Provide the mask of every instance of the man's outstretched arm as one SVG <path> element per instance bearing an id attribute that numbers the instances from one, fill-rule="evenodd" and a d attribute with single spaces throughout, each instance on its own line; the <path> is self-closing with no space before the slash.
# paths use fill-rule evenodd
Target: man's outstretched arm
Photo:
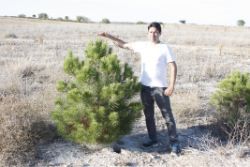
<path id="1" fill-rule="evenodd" d="M 121 48 L 127 49 L 131 49 L 126 46 L 124 45 L 128 43 L 124 41 L 108 33 L 104 32 L 101 33 L 100 33 L 97 35 L 104 37 L 105 37 L 112 40 L 115 44 L 116 45 Z"/>

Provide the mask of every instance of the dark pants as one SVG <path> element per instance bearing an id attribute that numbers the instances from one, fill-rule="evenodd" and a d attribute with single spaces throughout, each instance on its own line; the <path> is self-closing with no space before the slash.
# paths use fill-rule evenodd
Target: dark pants
<path id="1" fill-rule="evenodd" d="M 168 96 L 164 95 L 164 90 L 167 88 L 157 87 L 150 87 L 143 85 L 142 84 L 141 91 L 141 98 L 144 109 L 143 109 L 146 121 L 146 124 L 148 132 L 149 138 L 154 141 L 158 140 L 157 139 L 157 135 L 155 122 L 154 115 L 154 102 L 156 102 L 156 103 L 159 108 L 164 119 L 165 119 L 168 130 L 169 138 L 171 143 L 176 142 L 178 142 L 176 130 L 176 125 L 172 112 L 170 102 L 170 100 Z"/>

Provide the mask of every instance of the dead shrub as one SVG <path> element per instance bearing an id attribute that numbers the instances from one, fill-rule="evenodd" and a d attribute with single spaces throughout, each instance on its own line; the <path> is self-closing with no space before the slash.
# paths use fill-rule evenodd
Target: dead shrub
<path id="1" fill-rule="evenodd" d="M 247 119 L 243 119 L 245 120 L 239 120 L 235 123 L 234 127 L 229 126 L 228 124 L 220 124 L 220 127 L 226 136 L 227 136 L 228 142 L 232 144 L 233 145 L 237 144 L 244 145 L 250 141 L 250 130 L 249 132 L 250 126 L 250 121 L 249 123 Z"/>
<path id="2" fill-rule="evenodd" d="M 30 162 L 34 157 L 35 159 L 36 149 L 35 145 L 41 140 L 46 141 L 53 139 L 55 137 L 55 133 L 54 129 L 43 115 L 40 114 L 40 107 L 32 105 L 29 100 L 18 98 L 15 96 L 8 96 L 4 97 L 0 103 L 1 107 L 0 108 L 0 153 L 1 163 L 4 164 L 14 166 Z"/>

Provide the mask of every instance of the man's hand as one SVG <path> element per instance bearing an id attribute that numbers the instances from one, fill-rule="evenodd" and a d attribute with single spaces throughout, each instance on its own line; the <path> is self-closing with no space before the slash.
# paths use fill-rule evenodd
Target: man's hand
<path id="1" fill-rule="evenodd" d="M 125 49 L 129 49 L 130 48 L 124 47 L 124 44 L 126 44 L 126 42 L 120 39 L 119 38 L 112 35 L 106 32 L 102 32 L 97 34 L 99 36 L 105 37 L 112 40 L 115 45 L 121 48 Z"/>
<path id="2" fill-rule="evenodd" d="M 174 87 L 170 86 L 169 88 L 168 86 L 166 90 L 165 88 L 164 94 L 167 96 L 171 96 L 172 95 L 174 91 Z"/>
<path id="3" fill-rule="evenodd" d="M 107 33 L 106 32 L 102 32 L 97 34 L 98 36 L 107 37 Z"/>
<path id="4" fill-rule="evenodd" d="M 176 79 L 177 70 L 177 66 L 175 62 L 171 62 L 167 64 L 170 66 L 170 80 L 169 85 L 165 91 L 164 90 L 164 94 L 167 96 L 171 96 L 172 95 L 174 91 L 174 87 Z"/>

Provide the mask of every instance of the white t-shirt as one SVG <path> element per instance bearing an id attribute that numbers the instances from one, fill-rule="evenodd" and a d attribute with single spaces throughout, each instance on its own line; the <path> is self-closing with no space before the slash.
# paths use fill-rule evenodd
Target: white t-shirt
<path id="1" fill-rule="evenodd" d="M 167 63 L 175 61 L 175 57 L 170 48 L 164 43 L 159 43 L 155 44 L 151 42 L 143 41 L 141 42 L 134 42 L 125 44 L 125 47 L 127 47 L 140 54 L 141 58 L 141 71 L 140 82 L 144 85 L 152 87 L 167 87 Z"/>

